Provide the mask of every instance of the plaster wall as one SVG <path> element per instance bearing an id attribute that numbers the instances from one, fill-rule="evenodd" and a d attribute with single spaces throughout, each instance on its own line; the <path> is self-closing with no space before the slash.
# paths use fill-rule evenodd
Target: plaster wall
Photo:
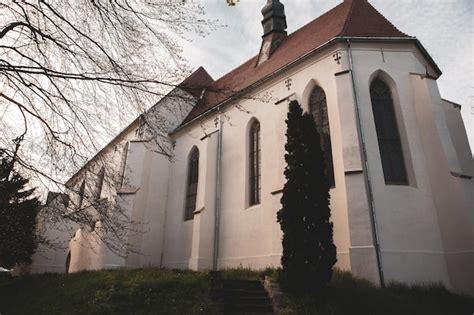
<path id="1" fill-rule="evenodd" d="M 457 181 L 451 174 L 451 167 L 457 170 L 461 167 L 447 128 L 443 111 L 440 107 L 442 103 L 435 81 L 424 77 L 427 69 L 416 51 L 407 46 L 377 47 L 369 45 L 355 44 L 353 48 L 355 83 L 361 110 L 361 120 L 366 144 L 370 177 L 372 183 L 376 216 L 382 256 L 382 264 L 386 281 L 401 281 L 407 283 L 441 282 L 448 286 L 458 289 L 467 287 L 458 278 L 470 271 L 466 263 L 459 261 L 450 264 L 453 255 L 461 260 L 468 259 L 468 253 L 472 248 L 472 226 L 466 216 L 468 206 Z M 382 77 L 391 89 L 409 181 L 409 185 L 385 185 L 370 98 L 369 87 L 371 80 L 378 76 Z M 457 265 L 457 271 L 452 268 Z"/>
<path id="2" fill-rule="evenodd" d="M 55 224 L 50 223 L 47 219 L 48 213 L 52 210 L 51 208 L 66 210 L 64 203 L 60 195 L 57 196 L 48 206 L 42 209 L 38 217 L 37 233 L 51 242 L 54 246 L 49 246 L 42 244 L 39 245 L 32 258 L 33 262 L 30 267 L 30 273 L 66 273 L 66 262 L 68 254 L 69 241 L 74 235 L 78 228 L 76 224 L 64 222 L 55 222 Z"/>
<path id="3" fill-rule="evenodd" d="M 380 284 L 373 229 L 375 224 L 381 249 L 381 263 L 385 280 L 409 283 L 440 282 L 461 292 L 473 293 L 472 284 L 467 279 L 473 278 L 473 199 L 472 164 L 464 130 L 459 125 L 459 114 L 441 100 L 435 81 L 424 76 L 426 72 L 434 73 L 413 44 L 352 43 L 353 69 L 350 73 L 349 52 L 345 44 L 335 44 L 281 73 L 261 86 L 248 97 L 239 99 L 173 133 L 171 137 L 175 144 L 172 160 L 151 150 L 136 136 L 136 128 L 129 128 L 115 144 L 104 151 L 104 155 L 123 156 L 117 148 L 129 141 L 126 165 L 113 164 L 117 172 L 125 168 L 125 183 L 118 192 L 111 188 L 104 195 L 128 210 L 133 219 L 143 223 L 137 228 L 139 233 L 128 236 L 132 249 L 140 253 L 121 258 L 111 253 L 87 229 L 78 230 L 71 245 L 71 271 L 122 266 L 134 268 L 148 266 L 203 270 L 213 268 L 213 254 L 217 252 L 217 268 L 244 267 L 259 269 L 280 264 L 281 250 L 281 230 L 276 218 L 284 182 L 286 127 L 285 121 L 290 99 L 297 99 L 307 111 L 310 92 L 317 84 L 326 92 L 336 184 L 331 190 L 331 206 L 338 260 L 337 266 Z M 370 81 L 378 76 L 383 79 L 391 89 L 408 177 L 409 185 L 385 185 L 369 92 Z M 261 204 L 249 206 L 248 134 L 250 124 L 257 119 L 260 124 L 261 150 Z M 199 150 L 199 178 L 196 209 L 193 220 L 184 221 L 184 213 L 190 151 L 195 147 Z M 172 116 L 162 131 L 169 131 L 176 127 L 189 111 L 183 110 L 177 119 L 170 103 L 154 109 Z M 222 137 L 221 165 L 218 173 L 219 137 Z M 214 231 L 216 223 L 219 227 L 217 249 Z M 363 144 L 366 148 L 367 164 L 362 158 Z M 375 212 L 375 223 L 370 212 L 372 205 Z M 79 174 L 74 181 L 76 186 L 81 182 Z M 373 190 L 371 195 L 368 189 L 367 177 Z M 359 117 L 362 133 L 357 129 Z M 219 222 L 214 221 L 219 210 Z"/>
<path id="4" fill-rule="evenodd" d="M 327 50 L 314 59 L 271 81 L 257 91 L 249 98 L 238 100 L 238 106 L 230 106 L 222 109 L 223 125 L 222 130 L 222 170 L 220 224 L 218 259 L 218 267 L 222 268 L 243 266 L 257 269 L 280 264 L 281 250 L 281 234 L 280 227 L 276 220 L 276 213 L 280 208 L 281 190 L 284 184 L 283 172 L 285 167 L 284 150 L 286 126 L 285 121 L 288 109 L 288 96 L 296 97 L 307 110 L 309 94 L 316 83 L 323 88 L 327 98 L 335 167 L 336 187 L 331 190 L 332 219 L 335 223 L 335 240 L 338 250 L 338 265 L 343 269 L 350 269 L 349 254 L 349 232 L 347 214 L 347 204 L 344 177 L 339 114 L 337 104 L 336 82 L 335 77 L 326 74 L 338 72 L 342 67 L 332 57 L 333 50 Z M 186 158 L 194 145 L 200 150 L 200 174 L 206 174 L 206 168 L 217 167 L 205 161 L 215 155 L 214 150 L 206 147 L 200 139 L 218 129 L 214 123 L 217 115 L 211 115 L 207 119 L 178 132 L 173 135 L 176 141 L 175 160 L 171 165 L 170 178 L 170 190 L 176 193 L 169 196 L 166 229 L 164 260 L 166 266 L 185 266 L 196 245 L 193 236 L 196 232 L 194 226 L 200 224 L 196 218 L 190 222 L 183 222 L 184 196 L 186 181 Z M 261 175 L 262 187 L 260 204 L 250 207 L 248 200 L 248 132 L 250 123 L 255 120 L 259 120 L 261 131 Z M 202 203 L 207 186 L 200 175 L 196 209 L 205 209 L 202 213 L 208 212 L 208 206 Z M 291 78 L 291 86 L 287 88 L 286 78 Z M 270 94 L 270 98 L 263 97 Z M 209 150 L 206 157 L 205 150 Z"/>

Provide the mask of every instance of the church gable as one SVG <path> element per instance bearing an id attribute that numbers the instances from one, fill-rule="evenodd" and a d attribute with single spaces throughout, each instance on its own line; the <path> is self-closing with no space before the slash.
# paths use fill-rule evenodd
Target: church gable
<path id="1" fill-rule="evenodd" d="M 336 40 L 344 40 L 344 37 L 383 38 L 402 38 L 416 41 L 416 39 L 401 32 L 393 25 L 369 3 L 365 0 L 345 0 L 344 2 L 314 20 L 288 36 L 282 36 L 278 49 L 274 49 L 264 62 L 259 62 L 260 53 L 243 64 L 209 85 L 202 100 L 190 113 L 183 123 L 183 125 L 193 120 L 202 114 L 222 103 L 250 90 L 255 85 L 268 78 L 273 74 L 296 62 L 300 59 Z"/>

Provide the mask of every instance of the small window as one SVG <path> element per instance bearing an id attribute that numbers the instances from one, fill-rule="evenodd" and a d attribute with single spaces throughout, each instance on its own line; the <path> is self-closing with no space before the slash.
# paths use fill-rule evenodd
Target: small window
<path id="1" fill-rule="evenodd" d="M 122 188 L 125 184 L 125 177 L 126 165 L 128 156 L 129 142 L 128 142 L 124 145 L 121 158 L 121 167 L 120 172 L 121 170 L 120 177 L 120 187 Z"/>
<path id="2" fill-rule="evenodd" d="M 250 127 L 249 140 L 249 202 L 249 206 L 260 204 L 261 200 L 261 155 L 260 132 L 260 125 L 258 121 L 254 121 Z"/>
<path id="3" fill-rule="evenodd" d="M 402 147 L 391 92 L 387 84 L 377 77 L 370 85 L 370 92 L 377 136 L 385 182 L 386 184 L 399 185 L 407 185 L 408 183 Z"/>
<path id="4" fill-rule="evenodd" d="M 96 200 L 100 199 L 103 187 L 104 180 L 105 176 L 105 167 L 102 167 L 98 175 L 98 178 L 96 183 L 96 187 L 95 198 Z"/>
<path id="5" fill-rule="evenodd" d="M 333 161 L 331 140 L 330 133 L 330 127 L 329 123 L 326 96 L 324 91 L 320 86 L 316 86 L 313 90 L 310 96 L 309 103 L 309 110 L 313 117 L 316 124 L 317 129 L 320 136 L 320 140 L 321 148 L 323 152 L 326 166 L 326 174 L 328 183 L 331 187 L 335 187 L 335 182 Z"/>
<path id="6" fill-rule="evenodd" d="M 199 168 L 199 153 L 198 148 L 194 147 L 190 155 L 188 166 L 188 171 L 187 186 L 186 195 L 185 212 L 184 219 L 185 221 L 193 219 L 193 213 L 196 209 L 196 203 L 198 186 Z"/>
<path id="7" fill-rule="evenodd" d="M 85 195 L 85 178 L 82 182 L 82 183 L 79 190 L 79 201 L 78 208 L 80 208 L 82 207 Z"/>

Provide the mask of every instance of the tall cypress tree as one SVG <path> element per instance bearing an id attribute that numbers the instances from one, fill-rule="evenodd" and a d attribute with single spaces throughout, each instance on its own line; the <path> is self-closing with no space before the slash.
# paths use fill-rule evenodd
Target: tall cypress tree
<path id="1" fill-rule="evenodd" d="M 18 264 L 26 264 L 31 263 L 31 257 L 37 246 L 35 230 L 37 214 L 40 208 L 40 203 L 38 199 L 33 196 L 34 189 L 27 188 L 28 180 L 21 176 L 13 167 L 14 162 L 0 151 L 0 266 L 7 268 L 11 268 Z"/>
<path id="2" fill-rule="evenodd" d="M 313 118 L 310 114 L 304 114 L 297 101 L 291 101 L 287 118 L 287 138 L 285 158 L 287 165 L 284 173 L 287 181 L 284 187 L 281 200 L 282 208 L 278 211 L 277 218 L 283 232 L 283 238 L 282 271 L 280 279 L 283 289 L 298 294 L 324 290 L 331 278 L 333 266 L 336 262 L 336 248 L 333 242 L 333 225 L 330 221 L 330 203 L 329 186 L 325 171 L 325 163 L 320 144 L 320 137 Z"/>

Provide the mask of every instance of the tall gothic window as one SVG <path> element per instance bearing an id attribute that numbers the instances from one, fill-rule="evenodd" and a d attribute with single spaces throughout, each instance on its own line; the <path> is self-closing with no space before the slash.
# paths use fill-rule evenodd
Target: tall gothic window
<path id="1" fill-rule="evenodd" d="M 129 142 L 128 142 L 124 145 L 121 158 L 121 166 L 120 183 L 120 187 L 124 187 L 125 183 L 125 175 L 127 160 L 128 156 Z"/>
<path id="2" fill-rule="evenodd" d="M 198 186 L 199 168 L 199 153 L 198 149 L 194 147 L 190 155 L 188 167 L 188 173 L 187 184 L 186 197 L 185 212 L 184 219 L 185 221 L 193 219 L 193 213 L 196 209 L 197 190 Z"/>
<path id="3" fill-rule="evenodd" d="M 330 127 L 329 123 L 327 105 L 326 96 L 324 91 L 320 86 L 316 86 L 313 90 L 310 96 L 309 103 L 309 109 L 314 119 L 320 138 L 321 148 L 323 152 L 326 166 L 326 173 L 328 181 L 331 188 L 335 186 L 334 170 L 333 163 L 332 150 L 330 134 Z"/>
<path id="4" fill-rule="evenodd" d="M 260 203 L 261 187 L 261 156 L 260 133 L 260 125 L 258 121 L 254 121 L 250 127 L 249 140 L 249 205 L 252 206 Z"/>
<path id="5" fill-rule="evenodd" d="M 85 187 L 86 183 L 85 182 L 85 178 L 82 182 L 82 183 L 79 190 L 79 201 L 78 208 L 81 208 L 83 204 L 85 196 Z"/>
<path id="6" fill-rule="evenodd" d="M 99 172 L 96 184 L 95 198 L 96 200 L 100 199 L 103 187 L 105 176 L 105 167 L 102 167 Z"/>
<path id="7" fill-rule="evenodd" d="M 385 82 L 378 78 L 370 84 L 370 92 L 372 105 L 378 141 L 384 176 L 386 184 L 404 185 L 408 184 L 405 165 L 401 143 L 394 107 L 392 96 L 389 88 Z"/>

